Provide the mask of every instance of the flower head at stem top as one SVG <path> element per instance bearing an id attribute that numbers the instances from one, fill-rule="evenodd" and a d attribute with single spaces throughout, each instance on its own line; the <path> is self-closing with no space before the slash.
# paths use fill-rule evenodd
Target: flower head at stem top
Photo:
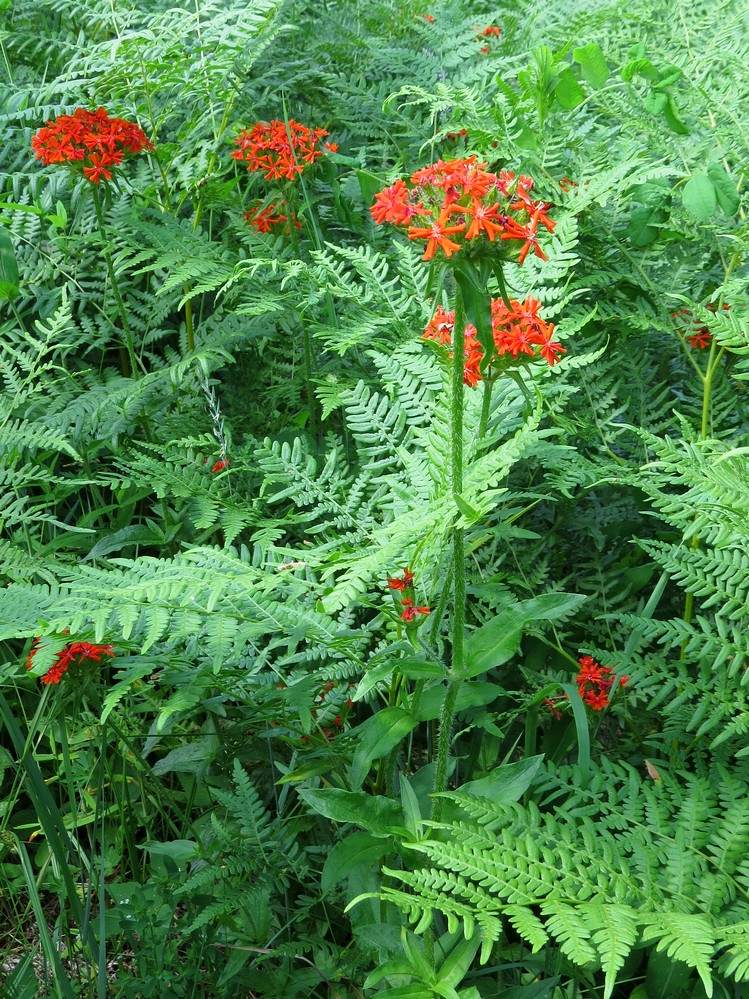
<path id="1" fill-rule="evenodd" d="M 408 183 L 402 178 L 378 193 L 369 211 L 377 224 L 389 223 L 406 228 L 409 240 L 426 240 L 423 260 L 428 261 L 442 255 L 448 260 L 456 254 L 471 257 L 485 255 L 487 244 L 505 240 L 501 255 L 522 264 L 531 248 L 541 259 L 547 259 L 539 241 L 539 226 L 552 233 L 555 224 L 548 216 L 549 205 L 544 202 L 534 202 L 530 195 L 534 185 L 531 178 L 507 170 L 495 175 L 486 169 L 487 165 L 473 155 L 447 160 L 440 160 L 413 173 Z M 506 244 L 512 239 L 524 243 L 516 255 Z M 493 255 L 500 256 L 496 246 Z"/>
<path id="2" fill-rule="evenodd" d="M 45 164 L 61 163 L 81 172 L 85 178 L 96 185 L 112 179 L 113 171 L 127 159 L 155 148 L 138 125 L 118 117 L 112 117 L 105 108 L 101 107 L 94 112 L 79 107 L 72 115 L 62 115 L 47 122 L 33 137 L 32 146 L 37 158 Z"/>
<path id="3" fill-rule="evenodd" d="M 268 122 L 258 122 L 250 129 L 243 129 L 233 141 L 238 148 L 231 153 L 231 157 L 246 164 L 248 171 L 262 172 L 266 180 L 293 180 L 324 155 L 324 148 L 333 153 L 337 148 L 334 143 L 325 144 L 321 149 L 321 140 L 330 134 L 323 128 L 310 128 L 292 119 L 285 121 L 276 119 Z"/>

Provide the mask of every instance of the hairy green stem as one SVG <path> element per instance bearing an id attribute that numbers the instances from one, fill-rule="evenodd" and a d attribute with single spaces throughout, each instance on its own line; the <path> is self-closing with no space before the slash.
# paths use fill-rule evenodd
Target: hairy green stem
<path id="1" fill-rule="evenodd" d="M 93 198 L 99 231 L 102 241 L 102 250 L 105 260 L 113 292 L 122 324 L 123 332 L 125 339 L 129 371 L 123 370 L 123 374 L 131 374 L 135 375 L 138 365 L 134 350 L 133 341 L 123 300 L 121 295 L 112 260 L 108 247 L 104 217 L 98 188 L 93 186 Z"/>
<path id="2" fill-rule="evenodd" d="M 465 652 L 464 641 L 465 611 L 465 545 L 463 528 L 455 527 L 452 533 L 453 557 L 452 561 L 454 602 L 451 635 L 451 672 L 441 713 L 438 740 L 436 773 L 434 790 L 437 795 L 445 789 L 447 782 L 448 758 L 456 702 L 464 667 Z M 453 496 L 460 495 L 463 487 L 463 425 L 465 316 L 460 287 L 456 283 L 455 292 L 455 312 L 452 347 L 453 351 L 451 415 L 451 464 Z M 433 810 L 433 818 L 439 822 L 442 809 L 442 798 L 436 798 Z"/>

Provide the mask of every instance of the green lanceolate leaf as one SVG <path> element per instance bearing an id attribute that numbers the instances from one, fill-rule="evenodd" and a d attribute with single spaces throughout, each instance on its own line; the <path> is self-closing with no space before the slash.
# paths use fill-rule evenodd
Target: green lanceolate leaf
<path id="1" fill-rule="evenodd" d="M 19 293 L 19 271 L 12 239 L 9 232 L 4 228 L 0 227 L 0 300 L 11 300 L 17 297 Z"/>
<path id="2" fill-rule="evenodd" d="M 727 215 L 731 216 L 737 212 L 740 202 L 740 197 L 735 184 L 725 171 L 721 165 L 716 163 L 710 165 L 707 172 L 709 180 L 712 182 L 720 209 Z"/>
<path id="3" fill-rule="evenodd" d="M 698 221 L 706 221 L 714 213 L 717 202 L 716 190 L 711 179 L 705 174 L 694 174 L 685 185 L 682 192 L 682 202 L 684 207 L 691 216 Z"/>
<path id="4" fill-rule="evenodd" d="M 358 747 L 353 759 L 350 775 L 352 786 L 358 787 L 366 775 L 372 762 L 385 756 L 415 727 L 418 721 L 400 707 L 389 707 L 378 712 L 353 731 L 358 738 Z"/>
<path id="5" fill-rule="evenodd" d="M 321 815 L 336 822 L 357 825 L 377 837 L 384 837 L 396 834 L 407 835 L 405 828 L 402 809 L 397 802 L 381 797 L 374 797 L 361 791 L 352 792 L 334 788 L 300 790 L 299 794 L 310 807 Z"/>
<path id="6" fill-rule="evenodd" d="M 388 854 L 392 848 L 385 839 L 376 837 L 369 833 L 360 831 L 351 833 L 334 846 L 328 855 L 323 868 L 321 879 L 321 888 L 324 893 L 345 878 L 356 867 L 370 864 Z"/>
<path id="7" fill-rule="evenodd" d="M 467 643 L 466 677 L 472 677 L 508 661 L 518 649 L 525 625 L 529 622 L 542 620 L 551 621 L 565 617 L 578 608 L 585 600 L 583 595 L 566 593 L 548 593 L 527 601 L 516 603 L 506 608 L 470 636 Z"/>
<path id="8" fill-rule="evenodd" d="M 573 59 L 580 65 L 583 76 L 587 83 L 596 90 L 603 87 L 611 74 L 601 47 L 598 43 L 593 42 L 573 50 Z"/>

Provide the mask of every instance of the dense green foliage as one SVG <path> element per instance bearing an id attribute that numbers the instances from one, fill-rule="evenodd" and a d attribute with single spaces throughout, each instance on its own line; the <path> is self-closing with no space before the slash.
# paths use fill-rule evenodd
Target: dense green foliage
<path id="1" fill-rule="evenodd" d="M 746 164 L 749 159 L 749 14 L 743 1 L 438 1 L 421 11 L 403 0 L 200 0 L 175 7 L 160 0 L 0 0 L 0 117 L 0 772 L 0 980 L 3 997 L 302 997 L 419 999 L 749 997 L 749 696 L 749 318 Z M 436 161 L 474 155 L 492 171 L 529 175 L 555 224 L 520 267 L 500 239 L 485 246 L 505 262 L 478 282 L 369 214 L 376 192 Z M 539 300 L 565 351 L 558 364 L 530 363 L 462 388 L 462 353 L 421 338 L 437 306 L 479 317 L 489 297 Z M 31 139 L 46 122 L 99 106 L 140 127 L 153 145 L 94 184 L 77 167 L 35 159 Z M 239 131 L 271 120 L 325 129 L 330 147 L 296 179 L 266 179 L 232 156 Z M 596 711 L 576 677 L 588 656 L 616 678 Z M 267 209 L 285 217 L 268 232 L 248 221 Z M 71 668 L 56 683 L 41 680 L 64 660 Z"/>

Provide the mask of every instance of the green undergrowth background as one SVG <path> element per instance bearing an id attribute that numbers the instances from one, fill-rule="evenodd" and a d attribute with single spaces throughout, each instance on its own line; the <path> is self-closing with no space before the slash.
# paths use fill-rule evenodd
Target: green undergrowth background
<path id="1" fill-rule="evenodd" d="M 749 846 L 747 658 L 749 567 L 747 203 L 749 14 L 744 3 L 518 1 L 512 4 L 265 0 L 0 1 L 0 457 L 0 990 L 11 999 L 52 996 L 487 999 L 749 996 Z M 450 379 L 448 354 L 420 337 L 437 304 L 455 305 L 416 245 L 369 216 L 375 192 L 431 162 L 474 154 L 491 169 L 529 174 L 557 224 L 545 252 L 506 272 L 510 295 L 541 299 L 567 355 L 495 383 L 484 434 L 481 388 L 466 390 L 461 503 L 450 492 Z M 102 188 L 103 228 L 88 182 L 61 166 L 41 167 L 30 150 L 34 131 L 58 115 L 97 106 L 139 124 L 156 147 Z M 337 146 L 291 189 L 266 182 L 230 157 L 238 130 L 274 118 L 326 129 Z M 436 755 L 451 658 L 452 576 L 449 537 L 465 530 L 467 672 L 461 679 L 451 734 L 448 789 L 434 810 Z M 629 679 L 601 713 L 585 707 L 575 688 L 579 657 L 588 655 Z M 113 645 L 115 658 L 70 670 L 58 687 L 38 678 L 72 639 Z M 302 228 L 262 235 L 247 225 L 245 213 L 284 196 Z M 417 602 L 432 612 L 407 630 L 387 578 L 414 570 Z M 117 289 L 136 350 L 136 370 L 123 363 L 124 330 Z M 25 664 L 35 638 L 43 638 L 34 673 Z"/>

